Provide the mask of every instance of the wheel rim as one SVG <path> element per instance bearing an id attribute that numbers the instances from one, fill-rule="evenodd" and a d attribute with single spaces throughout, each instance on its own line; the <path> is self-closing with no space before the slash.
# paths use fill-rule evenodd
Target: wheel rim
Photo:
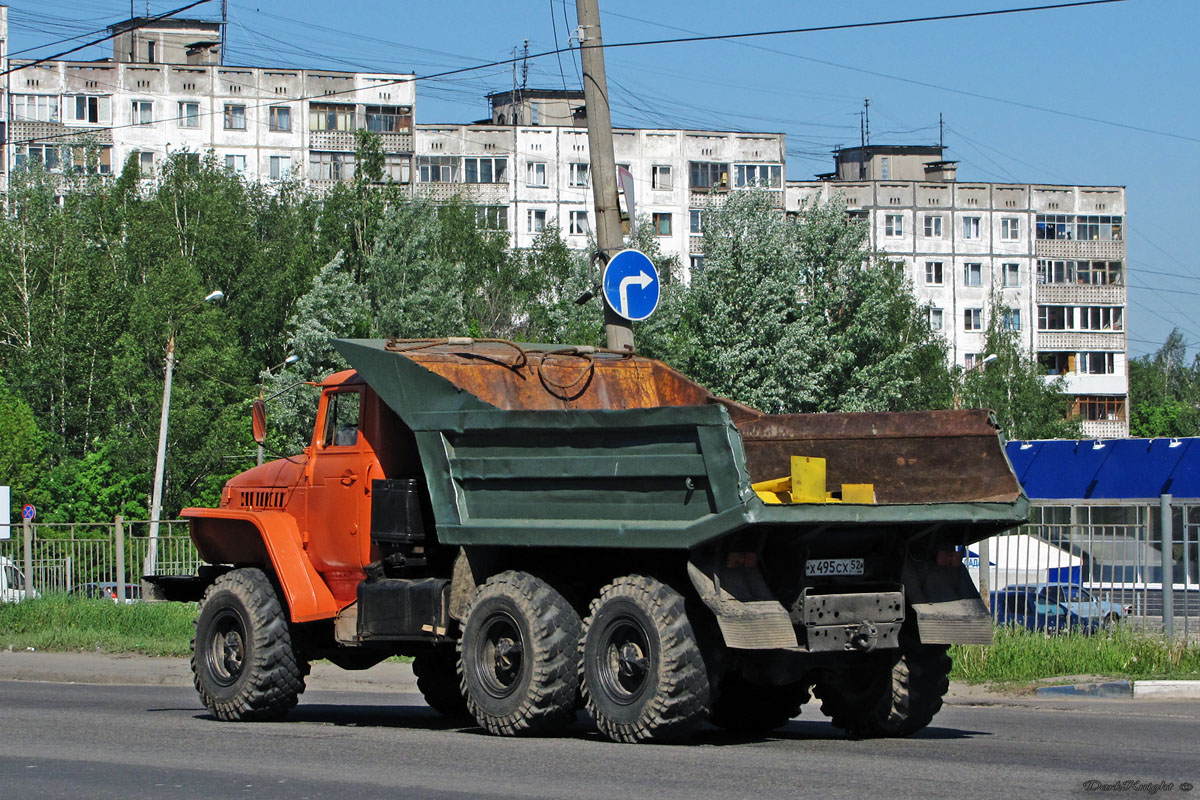
<path id="1" fill-rule="evenodd" d="M 498 699 L 508 697 L 516 690 L 521 681 L 524 669 L 524 639 L 519 625 L 513 616 L 503 611 L 497 611 L 487 617 L 481 627 L 481 634 L 478 638 L 472 665 L 479 682 L 489 696 Z"/>
<path id="2" fill-rule="evenodd" d="M 608 623 L 600 639 L 598 674 L 603 691 L 614 702 L 621 705 L 631 705 L 640 699 L 649 684 L 652 670 L 652 652 L 649 637 L 644 627 L 634 619 L 622 618 Z"/>
<path id="3" fill-rule="evenodd" d="M 215 681 L 222 686 L 229 686 L 235 683 L 241 676 L 245 667 L 246 655 L 246 626 L 242 616 L 232 609 L 222 609 L 212 620 L 212 635 L 206 652 L 209 671 Z"/>

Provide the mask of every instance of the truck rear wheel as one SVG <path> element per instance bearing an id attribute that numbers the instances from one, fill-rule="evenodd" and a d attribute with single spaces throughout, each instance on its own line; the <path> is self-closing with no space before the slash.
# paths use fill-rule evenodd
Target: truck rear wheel
<path id="1" fill-rule="evenodd" d="M 636 575 L 622 577 L 605 587 L 591 605 L 582 640 L 582 685 L 586 706 L 600 731 L 615 741 L 632 743 L 676 740 L 686 737 L 709 715 L 709 681 L 701 651 L 685 611 L 684 598 L 668 586 L 652 578 Z"/>
<path id="2" fill-rule="evenodd" d="M 719 692 L 714 702 L 710 720 L 713 724 L 728 730 L 746 733 L 764 733 L 780 728 L 800 713 L 802 705 L 810 699 L 807 684 L 799 683 L 783 686 L 767 686 L 749 682 L 737 676 L 729 676 L 722 681 Z"/>
<path id="3" fill-rule="evenodd" d="M 468 611 L 459 645 L 459 671 L 462 692 L 471 715 L 489 732 L 502 735 L 523 735 L 550 732 L 565 726 L 575 719 L 578 684 L 578 644 L 581 632 L 580 615 L 551 585 L 525 572 L 509 571 L 491 577 L 478 589 Z"/>
<path id="4" fill-rule="evenodd" d="M 261 570 L 253 568 L 231 570 L 217 578 L 205 592 L 195 626 L 191 662 L 195 686 L 206 706 L 219 719 L 230 721 L 261 721 L 281 718 L 296 704 L 305 687 L 304 680 L 309 670 L 309 663 L 298 656 L 293 646 L 287 617 L 271 582 Z"/>
<path id="5" fill-rule="evenodd" d="M 412 666 L 418 688 L 428 705 L 442 715 L 451 718 L 463 718 L 471 716 L 463 695 L 457 670 L 457 654 L 453 651 L 436 650 L 417 654 L 414 658 Z"/>
<path id="6" fill-rule="evenodd" d="M 898 649 L 872 655 L 868 663 L 843 670 L 823 672 L 816 684 L 815 691 L 822 701 L 822 712 L 829 716 L 834 725 L 859 738 L 895 737 L 908 736 L 926 727 L 942 706 L 942 699 L 948 688 L 948 676 L 952 665 L 945 645 L 921 645 L 909 643 Z"/>

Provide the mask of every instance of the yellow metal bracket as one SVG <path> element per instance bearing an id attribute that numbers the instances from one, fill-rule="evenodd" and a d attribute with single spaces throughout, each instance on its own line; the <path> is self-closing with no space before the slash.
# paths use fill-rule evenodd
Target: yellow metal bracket
<path id="1" fill-rule="evenodd" d="M 875 502 L 874 484 L 843 484 L 840 492 L 826 492 L 826 459 L 817 457 L 791 456 L 790 460 L 791 474 L 786 477 L 753 483 L 752 488 L 765 504 L 825 503 L 844 503 L 871 504 Z"/>

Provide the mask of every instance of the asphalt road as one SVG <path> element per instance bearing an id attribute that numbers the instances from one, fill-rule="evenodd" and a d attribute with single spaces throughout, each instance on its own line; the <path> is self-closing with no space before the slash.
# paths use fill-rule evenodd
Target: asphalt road
<path id="1" fill-rule="evenodd" d="M 330 691 L 310 691 L 285 723 L 223 724 L 207 715 L 191 688 L 2 681 L 0 685 L 0 798 L 331 798 L 349 800 L 376 798 L 669 798 L 820 797 L 824 798 L 1150 796 L 1148 791 L 1086 791 L 1085 780 L 1174 783 L 1155 797 L 1200 797 L 1200 701 L 1101 701 L 1045 703 L 1035 701 L 946 707 L 929 729 L 908 740 L 855 741 L 845 738 L 812 707 L 771 738 L 745 740 L 707 728 L 688 746 L 637 746 L 608 743 L 583 719 L 565 736 L 551 739 L 505 739 L 486 735 L 479 728 L 450 726 L 425 706 L 418 695 Z M 1186 780 L 1198 785 L 1195 793 L 1179 789 Z"/>

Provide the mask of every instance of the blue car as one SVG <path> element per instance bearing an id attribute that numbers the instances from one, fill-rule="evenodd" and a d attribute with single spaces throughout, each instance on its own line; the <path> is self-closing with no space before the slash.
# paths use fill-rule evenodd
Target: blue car
<path id="1" fill-rule="evenodd" d="M 1058 603 L 1063 605 L 1068 611 L 1082 619 L 1093 621 L 1100 625 L 1111 628 L 1121 622 L 1131 610 L 1113 602 L 1101 599 L 1079 584 L 1063 582 L 1049 582 L 1036 584 L 1014 585 L 1007 587 L 1004 591 L 1032 594 L 1042 603 Z"/>
<path id="2" fill-rule="evenodd" d="M 1061 592 L 1038 590 L 1049 586 L 1012 586 L 991 593 L 991 608 L 993 617 L 998 624 L 1016 626 L 1043 633 L 1055 633 L 1073 631 L 1089 634 L 1096 632 L 1103 626 L 1102 618 L 1091 612 L 1095 610 L 1078 602 L 1063 601 Z"/>

